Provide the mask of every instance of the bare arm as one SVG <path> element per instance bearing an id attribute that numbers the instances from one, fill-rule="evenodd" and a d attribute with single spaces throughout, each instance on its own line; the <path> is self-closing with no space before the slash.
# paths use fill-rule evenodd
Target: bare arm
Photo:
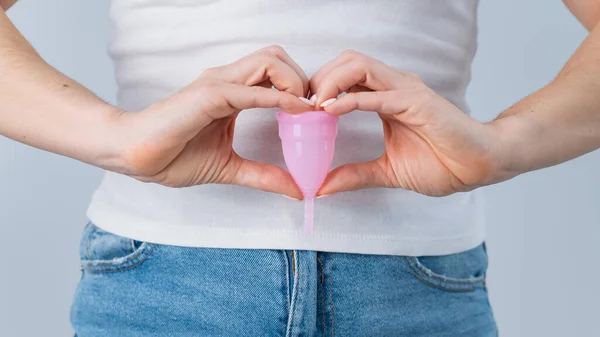
<path id="1" fill-rule="evenodd" d="M 308 80 L 297 64 L 279 47 L 269 47 L 251 54 L 231 64 L 205 70 L 196 80 L 172 95 L 137 112 L 127 112 L 106 103 L 82 86 L 50 66 L 42 59 L 11 23 L 4 11 L 0 8 L 0 135 L 49 151 L 71 157 L 90 164 L 131 176 L 145 182 L 153 182 L 174 187 L 179 187 L 210 183 L 235 184 L 299 198 L 301 194 L 288 173 L 276 166 L 250 161 L 237 155 L 231 147 L 233 134 L 232 122 L 241 110 L 257 108 L 276 108 L 292 112 L 306 111 L 310 107 L 297 96 L 304 97 L 308 86 Z M 268 82 L 280 90 L 261 87 Z"/>
<path id="2" fill-rule="evenodd" d="M 600 47 L 599 0 L 572 0 L 567 3 L 578 18 L 591 32 L 554 80 L 545 87 L 517 103 L 489 123 L 481 123 L 463 113 L 458 108 L 426 86 L 417 76 L 391 67 L 378 60 L 356 52 L 345 52 L 318 71 L 311 80 L 311 91 L 316 93 L 320 106 L 330 113 L 341 115 L 356 110 L 378 112 L 383 121 L 385 153 L 380 157 L 371 161 L 343 165 L 332 171 L 319 192 L 320 195 L 371 187 L 399 187 L 432 196 L 444 196 L 507 180 L 519 174 L 560 163 L 600 148 Z M 351 91 L 342 97 L 338 97 L 341 91 Z"/>
<path id="3" fill-rule="evenodd" d="M 97 166 L 122 172 L 124 168 L 120 161 L 117 135 L 113 131 L 116 125 L 115 121 L 121 111 L 103 101 L 85 88 L 56 70 L 45 62 L 15 28 L 2 10 L 0 10 L 0 134 L 29 145 L 71 157 Z"/>
<path id="4" fill-rule="evenodd" d="M 19 0 L 0 0 L 0 9 L 7 10 Z"/>
<path id="5" fill-rule="evenodd" d="M 498 130 L 502 140 L 498 148 L 502 171 L 497 180 L 501 180 L 517 174 L 557 164 L 600 148 L 600 24 L 600 0 L 566 0 L 565 2 L 577 17 L 591 32 L 554 80 L 545 87 L 519 102 L 504 112 L 492 123 Z"/>
<path id="6" fill-rule="evenodd" d="M 568 8 L 574 15 L 588 30 L 592 30 L 596 24 L 600 21 L 600 1 L 596 0 L 563 0 L 564 3 Z"/>

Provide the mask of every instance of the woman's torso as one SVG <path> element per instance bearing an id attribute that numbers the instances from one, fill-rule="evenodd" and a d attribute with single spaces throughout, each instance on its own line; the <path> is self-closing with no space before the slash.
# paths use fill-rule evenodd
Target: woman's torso
<path id="1" fill-rule="evenodd" d="M 470 77 L 471 62 L 476 48 L 476 20 L 477 0 L 438 1 L 434 0 L 341 1 L 243 0 L 113 0 L 111 12 L 115 35 L 109 50 L 114 62 L 119 89 L 118 102 L 123 109 L 137 111 L 169 95 L 194 80 L 204 69 L 229 63 L 268 45 L 281 45 L 310 77 L 318 68 L 347 49 L 353 49 L 371 56 L 397 68 L 417 73 L 431 88 L 468 112 L 464 96 Z M 234 186 L 206 185 L 177 189 L 143 183 L 121 175 L 107 173 L 92 202 L 88 215 L 98 226 L 115 233 L 145 241 L 176 245 L 231 248 L 273 248 L 404 255 L 432 255 L 456 252 L 474 247 L 484 239 L 480 197 L 476 191 L 442 198 L 431 198 L 403 190 L 375 189 L 344 193 L 316 200 L 315 234 L 308 236 L 302 232 L 302 203 L 276 195 Z M 334 165 L 374 159 L 383 153 L 383 133 L 376 113 L 354 112 L 340 118 Z M 236 123 L 234 149 L 246 158 L 284 166 L 273 110 L 257 109 L 243 112 Z"/>

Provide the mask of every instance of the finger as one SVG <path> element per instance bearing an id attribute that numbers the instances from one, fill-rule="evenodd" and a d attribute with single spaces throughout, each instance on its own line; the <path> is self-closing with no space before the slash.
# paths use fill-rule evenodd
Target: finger
<path id="1" fill-rule="evenodd" d="M 294 69 L 277 57 L 262 55 L 258 55 L 249 59 L 242 59 L 239 64 L 240 70 L 233 69 L 239 65 L 232 66 L 232 71 L 241 71 L 245 72 L 240 76 L 240 82 L 235 83 L 244 84 L 248 86 L 253 86 L 267 79 L 271 82 L 274 87 L 281 91 L 285 91 L 300 97 L 304 97 L 305 93 L 305 85 Z"/>
<path id="2" fill-rule="evenodd" d="M 301 101 L 297 96 L 274 89 L 269 89 L 257 86 L 249 87 L 237 84 L 212 82 L 198 86 L 190 86 L 165 100 L 157 103 L 139 115 L 138 126 L 145 123 L 148 129 L 160 131 L 171 130 L 168 134 L 179 139 L 187 140 L 191 139 L 201 130 L 211 124 L 215 120 L 234 115 L 245 109 L 260 108 L 276 108 L 293 113 L 299 113 L 311 110 L 312 106 Z M 165 113 L 165 111 L 176 111 L 179 113 Z M 190 105 L 197 108 L 190 109 Z"/>
<path id="3" fill-rule="evenodd" d="M 303 82 L 302 78 L 298 76 L 297 72 L 289 65 L 277 57 L 264 54 L 256 54 L 247 56 L 231 64 L 205 70 L 203 76 L 214 78 L 225 82 L 253 86 L 268 80 L 279 90 L 288 92 L 297 96 L 304 97 L 307 80 Z"/>
<path id="4" fill-rule="evenodd" d="M 303 199 L 302 194 L 290 174 L 281 168 L 276 166 L 252 161 L 245 159 L 234 153 L 231 162 L 232 168 L 230 181 L 226 183 L 258 189 L 263 191 L 276 193 L 288 196 L 297 199 Z"/>
<path id="5" fill-rule="evenodd" d="M 345 114 L 355 110 L 372 111 L 384 114 L 400 114 L 405 111 L 410 107 L 408 100 L 401 94 L 401 91 L 373 91 L 369 92 L 355 92 L 349 93 L 338 99 L 328 106 L 324 107 L 325 111 L 337 115 Z"/>
<path id="6" fill-rule="evenodd" d="M 242 110 L 257 108 L 278 108 L 287 112 L 294 113 L 298 113 L 310 110 L 312 107 L 299 99 L 298 97 L 288 93 L 274 89 L 269 89 L 257 86 L 253 87 L 248 87 L 241 85 L 223 83 L 219 90 L 223 91 L 220 95 L 226 102 L 207 102 L 206 107 L 206 115 L 212 119 L 212 120 L 229 116 Z"/>
<path id="7" fill-rule="evenodd" d="M 301 101 L 297 96 L 274 89 L 269 89 L 257 86 L 251 87 L 236 84 L 213 82 L 207 83 L 197 82 L 201 85 L 189 86 L 166 99 L 156 103 L 136 116 L 136 124 L 140 129 L 151 130 L 158 133 L 165 134 L 164 130 L 171 130 L 167 134 L 178 139 L 188 140 L 194 137 L 197 133 L 215 120 L 234 115 L 245 109 L 258 108 L 276 108 L 293 113 L 299 113 L 311 110 L 312 106 Z M 179 113 L 165 113 L 165 111 L 175 111 Z"/>
<path id="8" fill-rule="evenodd" d="M 392 185 L 385 170 L 384 162 L 381 158 L 373 161 L 343 165 L 330 172 L 317 195 L 327 195 L 345 191 L 349 191 L 368 188 L 383 187 L 391 187 Z"/>
<path id="9" fill-rule="evenodd" d="M 393 69 L 382 63 L 363 58 L 359 58 L 342 65 L 332 71 L 322 79 L 316 93 L 319 99 L 318 106 L 322 102 L 328 99 L 337 97 L 340 93 L 349 91 L 350 88 L 357 86 L 367 88 L 371 90 L 378 91 L 392 90 L 396 87 L 394 83 L 399 80 L 399 74 Z"/>
<path id="10" fill-rule="evenodd" d="M 273 55 L 280 59 L 283 62 L 288 65 L 296 72 L 298 76 L 301 80 L 303 85 L 303 97 L 306 96 L 309 89 L 309 81 L 305 73 L 302 69 L 291 57 L 282 47 L 278 46 L 271 46 L 258 51 L 259 53 L 262 52 L 268 54 Z"/>
<path id="11" fill-rule="evenodd" d="M 290 113 L 297 113 L 307 111 L 311 109 L 311 106 L 301 100 L 296 96 L 289 93 L 273 89 L 268 89 L 260 87 L 253 87 L 237 86 L 233 91 L 232 89 L 232 94 L 227 97 L 230 106 L 231 106 L 237 111 L 254 108 L 278 108 Z"/>
<path id="12" fill-rule="evenodd" d="M 349 50 L 344 52 L 335 58 L 324 65 L 314 73 L 310 80 L 310 90 L 313 94 L 316 93 L 323 79 L 335 69 L 349 62 L 359 53 Z M 323 100 L 319 100 L 319 102 Z"/>

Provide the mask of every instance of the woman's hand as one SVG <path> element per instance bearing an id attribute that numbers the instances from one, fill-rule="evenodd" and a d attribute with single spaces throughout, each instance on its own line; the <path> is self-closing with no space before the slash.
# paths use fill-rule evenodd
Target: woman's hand
<path id="1" fill-rule="evenodd" d="M 378 113 L 383 123 L 385 153 L 379 158 L 369 162 L 343 165 L 330 173 L 318 194 L 323 195 L 350 190 L 375 187 L 386 187 L 403 188 L 431 196 L 443 196 L 462 191 L 467 191 L 495 180 L 496 167 L 494 156 L 497 133 L 492 126 L 480 123 L 465 114 L 452 104 L 428 88 L 416 75 L 394 69 L 379 61 L 353 51 L 347 51 L 320 69 L 310 80 L 311 91 L 316 93 L 318 106 L 322 106 L 327 112 L 338 115 L 345 114 L 355 110 L 374 111 Z M 333 101 L 342 91 L 347 94 Z"/>
<path id="2" fill-rule="evenodd" d="M 125 113 L 121 115 L 119 123 L 122 133 L 126 135 L 126 149 L 125 159 L 129 172 L 123 172 L 140 180 L 175 187 L 181 187 L 212 183 L 240 185 L 301 198 L 301 194 L 290 175 L 279 167 L 240 158 L 232 148 L 235 120 L 241 110 L 255 108 L 278 108 L 292 112 L 302 112 L 312 108 L 297 97 L 305 97 L 308 90 L 308 79 L 299 66 L 280 47 L 268 47 L 228 65 L 205 70 L 198 79 L 182 90 L 138 113 Z"/>

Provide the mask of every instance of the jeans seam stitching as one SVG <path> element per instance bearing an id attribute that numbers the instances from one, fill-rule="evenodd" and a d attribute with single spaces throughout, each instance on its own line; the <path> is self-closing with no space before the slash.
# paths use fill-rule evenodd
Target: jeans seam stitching
<path id="1" fill-rule="evenodd" d="M 482 282 L 484 279 L 483 275 L 467 280 L 461 280 L 454 278 L 445 278 L 435 274 L 435 273 L 431 272 L 432 274 L 430 275 L 427 268 L 420 263 L 416 257 L 406 257 L 405 255 L 404 259 L 411 259 L 411 265 L 418 269 L 429 277 L 433 279 L 441 282 L 459 285 L 475 285 Z"/>
<path id="2" fill-rule="evenodd" d="M 154 250 L 157 245 L 146 243 L 146 247 L 140 249 L 138 253 L 119 264 L 121 266 L 112 265 L 109 263 L 100 263 L 96 264 L 92 262 L 87 262 L 86 264 L 90 273 L 93 274 L 111 273 L 124 271 L 132 269 L 140 265 L 147 260 Z M 125 266 L 123 264 L 133 263 L 133 264 Z"/>
<path id="3" fill-rule="evenodd" d="M 317 262 L 318 262 L 321 268 L 321 278 L 319 284 L 320 289 L 321 287 L 322 294 L 321 299 L 322 309 L 322 313 L 323 327 L 324 337 L 327 337 L 326 319 L 325 312 L 325 291 L 326 293 L 324 282 L 324 272 L 325 268 L 323 262 L 320 258 L 317 258 Z"/>
<path id="4" fill-rule="evenodd" d="M 118 264 L 123 264 L 128 263 L 134 260 L 139 258 L 141 254 L 145 252 L 147 247 L 145 247 L 138 250 L 134 253 L 125 259 L 120 263 Z M 89 264 L 94 266 L 95 267 L 108 267 L 115 266 L 115 264 L 110 262 L 96 262 L 98 263 L 89 262 Z"/>
<path id="5" fill-rule="evenodd" d="M 84 236 L 85 243 L 87 255 L 88 260 L 89 259 L 91 259 L 91 248 L 90 246 L 91 234 L 94 229 L 92 224 L 90 223 L 88 223 L 89 228 L 86 228 Z"/>
<path id="6" fill-rule="evenodd" d="M 290 270 L 289 261 L 286 250 L 282 250 L 283 257 L 285 262 L 285 268 L 286 282 L 285 280 L 286 286 L 285 284 L 286 290 L 286 313 L 289 318 L 290 310 L 290 275 Z"/>
<path id="7" fill-rule="evenodd" d="M 334 337 L 334 312 L 333 291 L 333 271 L 332 273 L 333 267 L 333 260 L 334 254 L 330 254 L 330 276 L 329 274 L 330 282 L 330 299 L 331 315 L 332 333 L 332 337 Z"/>
<path id="8" fill-rule="evenodd" d="M 298 288 L 300 275 L 299 257 L 296 253 L 296 259 L 293 259 L 292 262 L 295 266 L 296 274 L 295 272 L 293 283 L 292 297 L 290 307 L 290 316 L 286 333 L 286 336 L 291 337 L 293 332 L 293 328 L 294 322 L 295 312 L 297 305 L 298 292 L 299 292 Z"/>
<path id="9" fill-rule="evenodd" d="M 417 273 L 411 269 L 410 268 L 410 273 L 416 278 L 420 281 L 427 285 L 443 291 L 445 291 L 461 293 L 471 292 L 475 290 L 475 286 L 469 286 L 461 288 L 456 288 L 444 287 L 440 285 L 435 284 L 427 280 Z"/>
<path id="10" fill-rule="evenodd" d="M 421 269 L 416 269 L 416 267 L 411 264 L 409 258 L 411 257 L 404 256 L 403 258 L 408 267 L 411 274 L 420 281 L 427 285 L 435 288 L 440 290 L 452 292 L 471 292 L 475 291 L 476 287 L 481 281 L 470 283 L 451 283 L 453 282 L 445 283 L 446 281 L 436 278 L 428 279 L 430 276 Z M 442 284 L 436 284 L 435 280 L 436 281 Z M 444 286 L 444 283 L 448 285 L 449 286 Z"/>

